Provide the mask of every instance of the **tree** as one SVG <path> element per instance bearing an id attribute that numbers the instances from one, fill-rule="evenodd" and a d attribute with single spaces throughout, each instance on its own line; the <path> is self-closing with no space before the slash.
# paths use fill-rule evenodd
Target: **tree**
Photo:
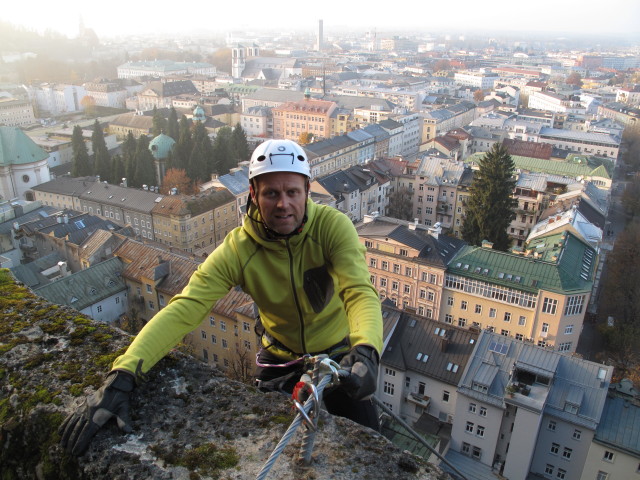
<path id="1" fill-rule="evenodd" d="M 173 138 L 177 142 L 179 138 L 179 126 L 176 109 L 172 106 L 170 110 L 167 125 L 167 135 Z"/>
<path id="2" fill-rule="evenodd" d="M 84 108 L 85 112 L 89 115 L 93 115 L 94 111 L 95 111 L 96 101 L 94 97 L 89 95 L 85 95 L 80 101 L 81 106 Z"/>
<path id="3" fill-rule="evenodd" d="M 450 61 L 445 59 L 442 59 L 437 61 L 434 65 L 433 70 L 434 72 L 445 71 L 451 70 L 451 65 Z"/>
<path id="4" fill-rule="evenodd" d="M 135 167 L 133 179 L 130 186 L 140 187 L 143 185 L 156 185 L 157 183 L 155 171 L 154 158 L 149 148 L 149 138 L 145 135 L 141 135 L 138 140 L 136 148 L 135 159 Z"/>
<path id="5" fill-rule="evenodd" d="M 573 72 L 566 77 L 565 83 L 569 85 L 574 85 L 579 88 L 583 85 L 582 78 L 577 72 Z"/>
<path id="6" fill-rule="evenodd" d="M 177 143 L 174 147 L 175 152 L 175 156 L 173 160 L 173 166 L 177 168 L 186 168 L 193 149 L 193 142 L 191 128 L 191 124 L 184 114 L 179 121 L 179 130 Z"/>
<path id="7" fill-rule="evenodd" d="M 412 220 L 413 215 L 412 198 L 412 191 L 406 187 L 401 187 L 390 194 L 389 199 L 389 205 L 387 209 L 387 215 L 391 217 L 406 220 Z"/>
<path id="8" fill-rule="evenodd" d="M 232 141 L 233 148 L 237 161 L 242 161 L 249 160 L 250 156 L 249 148 L 246 134 L 244 130 L 238 122 L 233 130 Z"/>
<path id="9" fill-rule="evenodd" d="M 640 217 L 640 178 L 636 177 L 627 185 L 622 195 L 621 202 L 624 210 L 628 217 Z"/>
<path id="10" fill-rule="evenodd" d="M 230 127 L 222 127 L 217 134 L 213 144 L 213 155 L 215 170 L 219 175 L 227 174 L 231 168 L 237 167 L 237 162 L 233 153 L 232 146 L 232 132 Z"/>
<path id="11" fill-rule="evenodd" d="M 470 189 L 470 194 L 466 210 L 466 214 L 462 228 L 462 235 L 464 240 L 473 245 L 481 245 L 482 241 L 486 240 L 493 243 L 494 248 L 505 251 L 509 246 L 510 240 L 506 230 L 515 216 L 515 209 L 517 202 L 512 196 L 516 183 L 513 177 L 514 169 L 514 164 L 506 148 L 500 143 L 496 142 L 480 162 L 479 169 L 475 173 Z"/>
<path id="12" fill-rule="evenodd" d="M 636 125 L 632 126 L 628 126 L 624 129 L 622 137 L 623 149 L 623 154 L 622 158 L 627 167 L 635 171 L 636 170 L 640 169 L 640 125 Z"/>
<path id="13" fill-rule="evenodd" d="M 227 371 L 227 376 L 233 380 L 239 381 L 251 385 L 254 383 L 253 353 L 246 349 L 241 350 L 237 348 L 232 357 L 230 363 L 230 367 Z"/>
<path id="14" fill-rule="evenodd" d="M 92 170 L 89 160 L 88 151 L 84 139 L 82 130 L 80 126 L 76 125 L 73 130 L 72 137 L 72 167 L 71 172 L 72 176 L 77 177 L 87 176 L 92 174 Z"/>
<path id="15" fill-rule="evenodd" d="M 124 165 L 123 160 L 121 155 L 114 155 L 111 160 L 111 183 L 118 185 L 121 183 L 121 179 L 125 177 L 124 169 Z"/>
<path id="16" fill-rule="evenodd" d="M 313 134 L 312 134 L 308 132 L 303 132 L 299 135 L 298 142 L 301 145 L 306 145 L 312 142 L 313 140 Z"/>
<path id="17" fill-rule="evenodd" d="M 162 181 L 162 186 L 159 193 L 169 194 L 172 188 L 177 188 L 179 194 L 190 194 L 197 193 L 197 188 L 195 188 L 193 183 L 186 173 L 185 169 L 178 169 L 170 168 L 166 173 Z"/>
<path id="18" fill-rule="evenodd" d="M 158 110 L 154 105 L 153 111 L 152 122 L 152 137 L 154 138 L 164 132 L 167 128 L 167 121 Z"/>
<path id="19" fill-rule="evenodd" d="M 101 180 L 113 182 L 110 156 L 106 144 L 102 127 L 96 118 L 93 126 L 92 141 L 92 147 L 94 158 L 94 170 L 96 175 L 99 175 Z"/>
<path id="20" fill-rule="evenodd" d="M 135 157 L 137 146 L 137 141 L 130 130 L 122 146 L 122 158 L 124 170 L 124 177 L 127 178 L 128 185 L 131 185 L 131 183 L 134 179 L 135 169 Z"/>
<path id="21" fill-rule="evenodd" d="M 482 89 L 478 89 L 474 91 L 473 98 L 475 102 L 481 102 L 483 99 L 484 101 L 485 94 L 483 90 Z"/>

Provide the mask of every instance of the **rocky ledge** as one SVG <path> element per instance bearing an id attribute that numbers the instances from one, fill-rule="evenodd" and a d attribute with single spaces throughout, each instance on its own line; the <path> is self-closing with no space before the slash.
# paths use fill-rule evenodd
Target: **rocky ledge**
<path id="1" fill-rule="evenodd" d="M 124 435 L 112 421 L 98 433 L 86 454 L 78 458 L 70 456 L 60 448 L 57 429 L 67 415 L 81 403 L 85 396 L 100 386 L 111 363 L 129 344 L 130 336 L 108 325 L 95 322 L 72 309 L 47 303 L 13 280 L 7 270 L 0 270 L 0 462 L 3 479 L 246 479 L 256 478 L 271 453 L 294 418 L 290 402 L 279 394 L 264 394 L 247 385 L 228 379 L 220 372 L 178 351 L 172 352 L 151 371 L 147 382 L 132 394 L 133 434 Z M 322 412 L 311 463 L 306 467 L 299 460 L 303 429 L 299 429 L 265 478 L 286 480 L 303 479 L 439 479 L 450 478 L 436 467 L 396 447 L 379 434 L 345 419 Z"/>

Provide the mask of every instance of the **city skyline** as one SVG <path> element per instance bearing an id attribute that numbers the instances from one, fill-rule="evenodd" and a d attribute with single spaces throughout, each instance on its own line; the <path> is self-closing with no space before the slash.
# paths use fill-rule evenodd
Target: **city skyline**
<path id="1" fill-rule="evenodd" d="M 322 9 L 303 9 L 298 2 L 287 0 L 279 2 L 276 9 L 272 4 L 250 0 L 243 2 L 242 14 L 238 14 L 232 7 L 199 0 L 190 3 L 188 8 L 174 10 L 166 14 L 161 8 L 150 12 L 148 5 L 115 0 L 109 4 L 109 8 L 97 9 L 94 4 L 78 0 L 66 0 L 52 7 L 43 0 L 28 2 L 16 2 L 6 6 L 0 16 L 0 20 L 40 32 L 52 30 L 73 38 L 77 35 L 81 19 L 86 27 L 94 30 L 100 39 L 121 35 L 147 34 L 222 33 L 229 31 L 272 30 L 280 29 L 283 33 L 298 32 L 314 33 L 319 19 L 324 19 L 325 36 L 348 28 L 376 31 L 382 34 L 396 30 L 421 30 L 426 34 L 447 31 L 463 34 L 478 31 L 498 34 L 521 32 L 528 32 L 555 35 L 611 35 L 623 40 L 638 40 L 640 33 L 637 28 L 637 20 L 640 16 L 640 3 L 635 0 L 610 0 L 605 10 L 593 0 L 585 2 L 557 2 L 550 0 L 540 0 L 534 4 L 535 8 L 513 9 L 488 6 L 484 3 L 462 0 L 456 3 L 455 12 L 448 5 L 428 4 L 414 0 L 409 0 L 393 7 L 393 15 L 388 10 L 358 3 L 351 4 L 329 0 Z"/>

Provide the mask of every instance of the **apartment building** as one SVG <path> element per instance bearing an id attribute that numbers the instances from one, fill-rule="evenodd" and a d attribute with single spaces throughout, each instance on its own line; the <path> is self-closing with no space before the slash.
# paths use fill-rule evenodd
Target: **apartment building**
<path id="1" fill-rule="evenodd" d="M 216 68 L 212 65 L 207 63 L 193 62 L 176 62 L 169 60 L 155 60 L 153 61 L 144 61 L 128 62 L 117 67 L 117 74 L 118 78 L 132 78 L 134 79 L 142 77 L 162 77 L 191 74 L 211 77 L 216 75 Z"/>
<path id="2" fill-rule="evenodd" d="M 430 421 L 451 424 L 454 420 L 457 396 L 456 391 L 475 346 L 479 333 L 453 326 L 446 326 L 435 320 L 417 316 L 408 312 L 400 312 L 400 316 L 392 331 L 390 338 L 386 340 L 380 363 L 377 396 L 385 405 L 411 425 Z M 391 307 L 383 305 L 383 315 L 393 312 Z"/>
<path id="3" fill-rule="evenodd" d="M 479 72 L 468 71 L 463 72 L 456 72 L 454 75 L 454 79 L 455 83 L 461 86 L 466 86 L 484 90 L 492 90 L 495 82 L 499 77 L 496 73 L 489 73 L 478 71 Z"/>
<path id="4" fill-rule="evenodd" d="M 388 205 L 388 197 L 387 192 L 390 185 L 390 180 L 388 176 L 374 172 L 360 165 L 356 165 L 314 179 L 311 185 L 311 192 L 331 195 L 335 200 L 335 208 L 343 212 L 355 223 L 363 220 L 363 216 L 375 212 L 383 215 Z"/>
<path id="5" fill-rule="evenodd" d="M 34 125 L 36 121 L 32 105 L 30 101 L 10 98 L 0 98 L 0 124 L 9 127 L 20 127 Z"/>
<path id="6" fill-rule="evenodd" d="M 465 101 L 459 103 L 445 108 L 422 113 L 423 119 L 422 144 L 437 136 L 449 131 L 469 125 L 475 118 L 476 114 L 476 106 L 473 102 Z"/>
<path id="7" fill-rule="evenodd" d="M 464 246 L 448 264 L 445 277 L 440 319 L 446 323 L 461 326 L 472 326 L 488 329 L 504 336 L 530 342 L 557 351 L 570 353 L 575 351 L 589 300 L 598 263 L 598 252 L 583 239 L 569 231 L 563 231 L 537 237 L 525 245 L 524 251 L 504 252 L 493 250 L 489 243 L 480 247 Z"/>
<path id="8" fill-rule="evenodd" d="M 238 164 L 239 166 L 231 169 L 229 173 L 221 176 L 213 173 L 211 181 L 201 185 L 201 190 L 205 191 L 211 188 L 221 189 L 222 187 L 232 193 L 236 200 L 236 210 L 238 226 L 241 222 L 243 217 L 246 212 L 246 206 L 249 194 L 248 161 L 243 161 Z"/>
<path id="9" fill-rule="evenodd" d="M 256 137 L 267 138 L 272 136 L 273 128 L 273 121 L 271 109 L 267 107 L 258 106 L 256 107 L 251 107 L 241 114 L 240 119 L 241 126 L 246 133 L 247 137 Z"/>
<path id="10" fill-rule="evenodd" d="M 528 106 L 531 109 L 537 109 L 559 113 L 572 114 L 583 114 L 587 111 L 581 102 L 578 97 L 571 97 L 547 91 L 534 91 L 529 95 Z"/>
<path id="11" fill-rule="evenodd" d="M 547 176 L 543 174 L 538 174 L 520 173 L 517 178 L 513 197 L 517 202 L 517 206 L 515 210 L 515 216 L 508 228 L 508 234 L 514 241 L 517 246 L 522 246 L 540 217 L 541 213 L 547 206 L 549 198 L 547 194 Z"/>
<path id="12" fill-rule="evenodd" d="M 145 89 L 141 90 L 137 97 L 137 109 L 143 111 L 152 111 L 154 107 L 158 109 L 171 107 L 173 103 L 173 98 L 183 95 L 198 94 L 196 88 L 190 80 L 182 80 L 178 81 L 164 82 L 158 81 L 147 84 Z"/>
<path id="13" fill-rule="evenodd" d="M 80 101 L 86 96 L 86 89 L 82 86 L 76 85 L 43 83 L 39 85 L 31 85 L 26 87 L 30 100 L 37 109 L 39 117 L 48 116 L 56 116 L 81 111 L 83 108 Z"/>
<path id="14" fill-rule="evenodd" d="M 477 472 L 489 473 L 493 469 L 508 479 L 541 478 L 580 479 L 591 444 L 604 405 L 613 368 L 525 343 L 484 330 L 477 340 L 475 350 L 458 385 L 456 407 L 451 435 L 451 452 L 446 457 L 455 464 L 459 454 L 470 457 L 477 462 Z"/>
<path id="15" fill-rule="evenodd" d="M 632 127 L 640 125 L 640 108 L 627 105 L 627 104 L 619 102 L 613 102 L 598 106 L 598 114 L 600 117 L 609 118 L 627 127 L 628 126 Z"/>
<path id="16" fill-rule="evenodd" d="M 377 289 L 382 299 L 389 299 L 398 307 L 417 314 L 422 317 L 437 319 L 441 316 L 440 309 L 447 262 L 463 247 L 464 243 L 460 240 L 442 235 L 439 226 L 429 228 L 413 223 L 392 218 L 373 215 L 367 215 L 361 224 L 356 226 L 360 240 L 367 248 L 366 255 L 372 282 Z"/>
<path id="17" fill-rule="evenodd" d="M 253 375 L 255 368 L 255 357 L 260 347 L 259 338 L 254 331 L 254 327 L 257 311 L 255 304 L 251 297 L 236 287 L 216 303 L 199 327 L 185 336 L 185 344 L 192 348 L 195 356 L 203 361 L 221 369 L 237 379 L 247 379 Z"/>
<path id="18" fill-rule="evenodd" d="M 239 224 L 235 196 L 226 189 L 206 191 L 194 196 L 180 195 L 171 195 L 162 197 L 156 202 L 151 211 L 154 229 L 153 238 L 160 243 L 188 252 L 209 253 L 222 242 L 228 233 Z"/>
<path id="19" fill-rule="evenodd" d="M 618 157 L 621 140 L 618 136 L 612 134 L 604 133 L 587 132 L 573 131 L 544 127 L 540 130 L 539 141 L 548 143 L 559 149 L 571 151 L 575 153 L 605 157 L 616 163 Z"/>
<path id="20" fill-rule="evenodd" d="M 349 96 L 357 96 L 371 98 L 384 99 L 396 105 L 407 109 L 411 111 L 417 111 L 426 95 L 424 88 L 418 87 L 373 87 L 345 85 L 337 85 L 331 89 L 331 94 Z"/>
<path id="21" fill-rule="evenodd" d="M 355 165 L 361 160 L 360 147 L 363 143 L 367 143 L 367 138 L 361 142 L 355 139 L 350 135 L 343 135 L 336 137 L 330 138 L 318 141 L 303 147 L 308 156 L 311 172 L 311 178 L 328 174 L 329 173 Z"/>
<path id="22" fill-rule="evenodd" d="M 273 137 L 277 139 L 287 139 L 298 141 L 301 135 L 304 133 L 312 134 L 315 138 L 321 139 L 330 137 L 331 127 L 331 116 L 337 106 L 334 102 L 312 99 L 307 95 L 306 98 L 297 102 L 288 102 L 272 109 L 273 119 Z"/>
<path id="23" fill-rule="evenodd" d="M 130 95 L 128 91 L 124 86 L 117 82 L 111 82 L 104 80 L 96 82 L 89 82 L 84 84 L 87 95 L 94 99 L 95 105 L 114 108 L 118 108 L 122 109 L 126 107 L 125 101 Z"/>

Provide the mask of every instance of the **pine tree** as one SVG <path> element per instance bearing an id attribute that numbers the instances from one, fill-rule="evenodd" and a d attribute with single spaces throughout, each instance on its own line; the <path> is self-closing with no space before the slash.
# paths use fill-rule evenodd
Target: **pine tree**
<path id="1" fill-rule="evenodd" d="M 242 161 L 249 160 L 250 156 L 246 133 L 239 123 L 237 123 L 233 130 L 232 141 L 233 148 L 235 155 L 236 161 Z"/>
<path id="2" fill-rule="evenodd" d="M 119 155 L 114 155 L 111 160 L 111 178 L 110 182 L 118 186 L 121 182 L 123 177 L 125 176 L 124 171 L 124 166 L 122 157 Z"/>
<path id="3" fill-rule="evenodd" d="M 80 177 L 87 176 L 92 174 L 92 169 L 89 160 L 88 151 L 83 136 L 82 130 L 80 126 L 76 125 L 73 130 L 72 137 L 72 165 L 71 174 L 75 177 Z"/>
<path id="4" fill-rule="evenodd" d="M 154 138 L 162 133 L 166 130 L 167 126 L 167 121 L 158 110 L 154 105 L 153 111 L 153 115 L 152 138 Z"/>
<path id="5" fill-rule="evenodd" d="M 193 135 L 194 149 L 197 145 L 198 153 L 201 157 L 197 161 L 197 166 L 193 180 L 207 181 L 213 168 L 213 146 L 205 127 L 201 122 L 196 122 Z M 192 160 L 190 157 L 190 163 Z"/>
<path id="6" fill-rule="evenodd" d="M 232 131 L 230 127 L 222 127 L 217 134 L 213 144 L 213 154 L 215 170 L 220 176 L 228 173 L 230 169 L 237 166 L 237 161 L 234 156 L 232 146 Z"/>
<path id="7" fill-rule="evenodd" d="M 131 186 L 141 187 L 143 185 L 158 185 L 156 178 L 154 160 L 154 158 L 149 148 L 149 138 L 145 135 L 141 135 L 137 143 L 135 158 L 135 164 L 134 179 Z"/>
<path id="8" fill-rule="evenodd" d="M 171 107 L 169 114 L 167 125 L 167 134 L 171 137 L 177 142 L 179 138 L 179 125 L 178 120 L 177 113 L 174 107 Z"/>
<path id="9" fill-rule="evenodd" d="M 134 179 L 135 171 L 135 158 L 137 146 L 137 141 L 130 130 L 122 146 L 122 153 L 123 159 L 124 175 L 127 179 L 127 184 L 131 186 Z"/>
<path id="10" fill-rule="evenodd" d="M 481 245 L 482 241 L 486 240 L 493 243 L 493 248 L 506 251 L 510 244 L 510 239 L 507 232 L 508 227 L 515 216 L 515 209 L 517 202 L 512 196 L 516 182 L 513 176 L 514 172 L 514 164 L 506 148 L 500 143 L 495 143 L 480 162 L 479 169 L 475 172 L 470 191 L 470 195 L 467 206 L 465 219 L 462 228 L 462 235 L 464 240 L 473 245 Z"/>
<path id="11" fill-rule="evenodd" d="M 94 156 L 94 166 L 95 174 L 100 176 L 101 181 L 106 181 L 113 182 L 109 154 L 104 137 L 103 129 L 96 118 L 94 124 L 92 138 L 92 148 Z"/>
<path id="12" fill-rule="evenodd" d="M 193 149 L 193 141 L 191 128 L 191 124 L 184 114 L 179 121 L 179 133 L 177 142 L 174 148 L 175 152 L 174 161 L 174 168 L 186 169 Z"/>

